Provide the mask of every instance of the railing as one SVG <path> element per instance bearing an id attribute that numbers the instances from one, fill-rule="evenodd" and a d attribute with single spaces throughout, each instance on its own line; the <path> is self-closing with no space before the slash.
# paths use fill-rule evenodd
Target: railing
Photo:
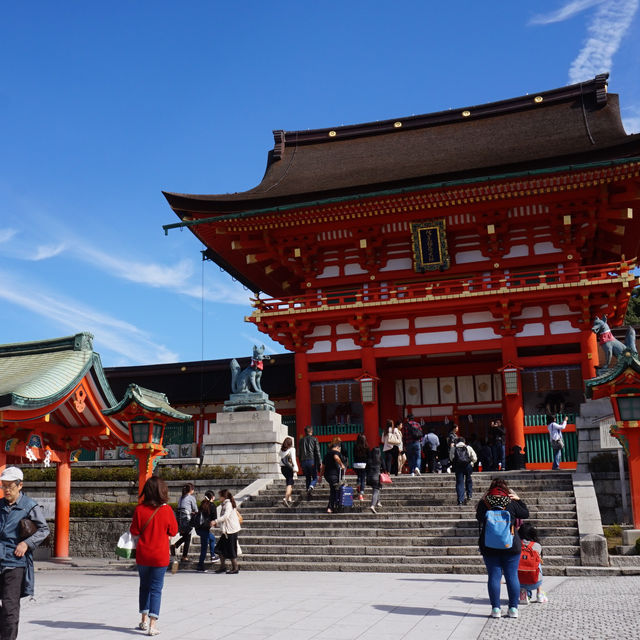
<path id="1" fill-rule="evenodd" d="M 549 434 L 545 433 L 525 433 L 525 444 L 527 455 L 527 462 L 535 464 L 540 463 L 553 463 L 553 451 L 550 444 Z M 576 432 L 564 432 L 563 437 L 565 445 L 562 454 L 562 462 L 577 462 L 578 440 Z"/>
<path id="2" fill-rule="evenodd" d="M 547 426 L 547 414 L 525 414 L 524 419 L 524 427 L 530 427 Z M 568 424 L 575 424 L 576 414 L 561 414 L 557 414 L 554 418 L 556 422 L 561 424 L 564 421 L 565 415 L 568 417 Z"/>
<path id="3" fill-rule="evenodd" d="M 456 297 L 496 295 L 504 293 L 514 293 L 543 288 L 552 289 L 556 288 L 560 289 L 581 284 L 609 284 L 613 282 L 630 282 L 636 280 L 632 272 L 636 260 L 620 263 L 613 263 L 581 268 L 570 265 L 561 270 L 553 271 L 503 274 L 499 276 L 480 276 L 454 280 L 395 285 L 369 285 L 357 287 L 347 291 L 326 291 L 319 293 L 302 295 L 284 299 L 258 299 L 253 305 L 256 310 L 254 315 L 308 312 L 344 305 L 349 307 L 361 305 L 404 303 L 417 300 L 428 300 L 447 299 Z"/>

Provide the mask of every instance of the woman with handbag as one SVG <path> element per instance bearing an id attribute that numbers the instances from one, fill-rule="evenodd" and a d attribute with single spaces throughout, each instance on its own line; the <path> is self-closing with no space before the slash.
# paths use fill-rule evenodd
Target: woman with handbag
<path id="1" fill-rule="evenodd" d="M 398 459 L 402 446 L 402 436 L 401 432 L 394 424 L 393 420 L 388 419 L 386 423 L 382 436 L 384 463 L 385 470 L 389 473 L 398 475 Z"/>
<path id="2" fill-rule="evenodd" d="M 324 457 L 319 474 L 319 483 L 324 476 L 329 484 L 330 491 L 327 512 L 330 514 L 339 508 L 339 496 L 340 482 L 342 475 L 346 469 L 346 466 L 341 451 L 341 439 L 336 436 L 332 441 L 328 452 Z"/>
<path id="3" fill-rule="evenodd" d="M 213 523 L 212 527 L 218 526 L 221 530 L 221 535 L 216 545 L 215 550 L 221 561 L 220 568 L 215 571 L 215 573 L 238 574 L 239 570 L 237 558 L 239 554 L 238 534 L 241 529 L 240 518 L 235 500 L 229 490 L 225 489 L 219 491 L 219 496 L 221 501 L 220 514 Z M 226 563 L 227 558 L 231 561 L 231 569 L 227 570 Z"/>
<path id="4" fill-rule="evenodd" d="M 553 459 L 552 470 L 559 469 L 562 456 L 562 451 L 564 447 L 563 435 L 562 433 L 566 428 L 568 420 L 568 416 L 566 415 L 562 424 L 557 423 L 552 415 L 547 416 L 548 430 L 550 438 L 550 442 L 553 453 Z"/>
<path id="5" fill-rule="evenodd" d="M 174 546 L 174 551 L 183 544 L 182 557 L 182 561 L 188 560 L 188 555 L 191 539 L 192 526 L 191 521 L 198 509 L 196 499 L 194 495 L 195 488 L 193 484 L 189 482 L 184 485 L 182 489 L 182 495 L 178 502 L 178 525 L 181 538 L 177 540 Z"/>
<path id="6" fill-rule="evenodd" d="M 218 559 L 215 553 L 215 549 L 216 539 L 211 527 L 212 522 L 216 519 L 215 495 L 213 491 L 205 491 L 205 497 L 201 503 L 199 511 L 194 517 L 194 526 L 196 533 L 200 536 L 201 548 L 199 560 L 196 571 L 201 572 L 205 572 L 204 562 L 209 549 L 211 556 L 211 561 L 214 562 Z"/>
<path id="7" fill-rule="evenodd" d="M 369 453 L 366 471 L 366 484 L 372 488 L 372 495 L 370 509 L 375 515 L 378 512 L 375 510 L 381 506 L 379 499 L 381 488 L 381 482 L 380 478 L 381 474 L 381 452 L 379 447 L 374 447 Z"/>
<path id="8" fill-rule="evenodd" d="M 285 495 L 282 501 L 285 507 L 290 508 L 292 504 L 291 498 L 294 482 L 294 477 L 298 472 L 295 449 L 293 445 L 293 439 L 290 437 L 286 437 L 281 445 L 280 456 L 280 464 L 281 472 L 286 482 Z"/>
<path id="9" fill-rule="evenodd" d="M 353 467 L 356 473 L 358 482 L 359 500 L 363 502 L 367 473 L 367 463 L 369 455 L 369 449 L 367 440 L 365 435 L 362 433 L 357 436 L 354 448 Z"/>
<path id="10" fill-rule="evenodd" d="M 159 633 L 156 625 L 159 615 L 164 578 L 170 558 L 169 537 L 178 534 L 178 525 L 173 510 L 168 504 L 168 491 L 166 483 L 157 476 L 151 476 L 146 482 L 141 493 L 142 502 L 136 507 L 130 527 L 131 534 L 139 537 L 136 547 L 136 562 L 140 580 L 139 589 L 139 611 L 142 616 L 137 628 L 146 631 L 148 635 L 153 636 Z"/>

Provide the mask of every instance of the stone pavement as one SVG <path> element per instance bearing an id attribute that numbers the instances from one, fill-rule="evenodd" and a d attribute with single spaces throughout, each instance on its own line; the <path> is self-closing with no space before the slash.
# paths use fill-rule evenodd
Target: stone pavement
<path id="1" fill-rule="evenodd" d="M 521 619 L 490 620 L 485 575 L 306 572 L 241 572 L 234 576 L 180 572 L 166 577 L 159 627 L 165 640 L 179 639 L 288 640 L 326 639 L 335 640 L 425 640 L 472 640 L 476 638 L 546 638 L 552 635 L 564 639 L 640 638 L 640 614 L 636 605 L 640 577 L 596 578 L 547 577 L 544 582 L 551 603 L 521 608 Z M 36 583 L 37 602 L 23 600 L 19 640 L 100 639 L 144 635 L 133 628 L 139 619 L 137 608 L 138 577 L 133 571 L 119 571 L 88 562 L 82 568 L 53 568 L 47 563 L 37 564 Z"/>

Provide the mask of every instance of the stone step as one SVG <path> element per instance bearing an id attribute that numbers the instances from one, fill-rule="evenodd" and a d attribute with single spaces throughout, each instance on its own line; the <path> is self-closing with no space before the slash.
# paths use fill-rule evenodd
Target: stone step
<path id="1" fill-rule="evenodd" d="M 331 528 L 347 526 L 383 527 L 390 524 L 400 527 L 418 527 L 423 528 L 434 527 L 440 529 L 451 527 L 458 529 L 468 528 L 478 530 L 478 522 L 473 518 L 457 518 L 445 517 L 423 518 L 401 519 L 398 514 L 390 513 L 379 513 L 372 518 L 370 512 L 361 514 L 353 513 L 325 514 L 319 513 L 317 519 L 306 519 L 302 514 L 288 513 L 281 516 L 274 514 L 266 514 L 252 518 L 246 517 L 243 523 L 243 528 L 247 529 L 256 524 L 264 527 L 269 525 L 281 527 L 291 523 L 307 527 L 327 527 Z M 572 528 L 577 527 L 577 519 L 573 518 L 559 518 L 531 519 L 537 526 L 543 526 L 547 528 Z"/>
<path id="2" fill-rule="evenodd" d="M 420 514 L 421 518 L 475 519 L 475 507 L 452 505 L 438 507 L 432 506 L 419 506 L 395 505 L 391 502 L 385 500 L 384 506 L 379 508 L 379 514 L 375 515 Z M 265 506 L 242 510 L 243 517 L 249 520 L 260 518 L 272 519 L 285 518 L 294 518 L 298 516 L 308 517 L 312 514 L 324 515 L 327 505 L 317 505 L 305 503 L 299 504 L 294 503 L 291 507 L 277 506 L 276 510 Z M 529 509 L 529 519 L 545 519 L 555 517 L 576 519 L 576 508 L 569 506 L 564 506 L 552 510 L 533 508 Z M 369 504 L 356 501 L 352 509 L 344 512 L 354 515 L 371 515 Z"/>
<path id="3" fill-rule="evenodd" d="M 450 569 L 451 573 L 471 573 L 470 569 L 475 568 L 481 569 L 480 573 L 486 573 L 486 569 L 482 558 L 479 554 L 474 556 L 404 556 L 396 555 L 378 556 L 368 556 L 360 554 L 346 557 L 330 556 L 332 563 L 337 563 L 341 566 L 352 564 L 357 567 L 370 566 L 369 570 L 363 567 L 362 571 L 396 571 L 401 572 L 418 570 L 425 573 L 429 572 L 431 567 L 445 566 L 458 568 L 456 570 Z M 282 556 L 281 563 L 298 567 L 306 565 L 307 569 L 298 568 L 295 570 L 322 570 L 321 565 L 328 564 L 328 557 L 321 555 L 292 555 Z M 545 575 L 551 575 L 554 568 L 563 569 L 568 566 L 576 566 L 577 558 L 573 556 L 550 558 L 548 563 L 545 558 Z M 252 563 L 264 565 L 271 564 L 274 560 L 274 554 L 246 554 L 243 547 L 243 554 L 241 558 L 242 566 Z"/>
<path id="4" fill-rule="evenodd" d="M 478 545 L 453 545 L 449 547 L 421 545 L 387 545 L 372 540 L 370 544 L 358 544 L 354 545 L 344 544 L 305 545 L 289 539 L 286 544 L 273 543 L 267 547 L 261 543 L 250 544 L 243 538 L 241 546 L 244 553 L 253 557 L 264 553 L 267 548 L 269 554 L 275 553 L 289 558 L 294 556 L 305 555 L 324 557 L 329 555 L 404 556 L 472 556 L 478 552 Z M 545 565 L 548 558 L 558 558 L 575 557 L 580 555 L 579 546 L 553 546 L 545 545 Z"/>
<path id="5" fill-rule="evenodd" d="M 338 535 L 326 536 L 312 536 L 305 530 L 300 530 L 300 535 L 295 535 L 288 529 L 287 534 L 287 539 L 291 544 L 312 546 L 335 545 L 389 544 L 401 546 L 416 546 L 445 547 L 457 545 L 477 547 L 478 535 L 470 536 L 444 536 L 440 535 L 426 536 L 420 536 L 392 535 L 397 532 L 381 532 L 375 530 L 363 531 L 359 535 L 355 535 L 350 532 L 342 532 Z M 282 542 L 282 536 L 274 536 L 272 531 L 265 531 L 256 535 L 253 529 L 242 531 L 242 544 L 260 544 L 265 545 L 269 548 Z M 566 547 L 579 548 L 579 535 L 570 536 L 549 536 L 544 539 L 545 549 L 550 549 Z"/>
<path id="6" fill-rule="evenodd" d="M 430 504 L 437 505 L 455 502 L 456 498 L 455 488 L 450 491 L 432 492 L 396 491 L 383 489 L 381 495 L 388 499 L 402 501 L 416 501 L 422 504 Z M 572 492 L 554 491 L 548 491 L 535 493 L 519 492 L 519 497 L 527 504 L 548 504 L 561 502 L 576 503 Z M 242 507 L 246 508 L 253 504 L 276 504 L 283 499 L 284 491 L 280 492 L 271 492 L 249 500 L 244 503 Z M 313 492 L 312 501 L 326 501 L 329 497 L 329 489 L 321 489 Z M 293 496 L 297 499 L 303 501 L 307 500 L 306 491 L 294 491 Z M 474 496 L 473 501 L 477 503 L 483 494 L 482 492 L 477 492 L 474 487 Z M 371 492 L 369 488 L 365 492 L 365 499 L 371 499 Z"/>

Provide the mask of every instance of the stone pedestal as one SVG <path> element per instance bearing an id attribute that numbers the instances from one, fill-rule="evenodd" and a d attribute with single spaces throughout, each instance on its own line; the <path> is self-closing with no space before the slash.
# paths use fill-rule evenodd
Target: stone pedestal
<path id="1" fill-rule="evenodd" d="M 278 453 L 282 442 L 288 435 L 287 426 L 282 424 L 280 414 L 269 410 L 257 411 L 223 412 L 216 415 L 216 423 L 210 425 L 211 434 L 203 436 L 203 465 L 237 466 L 255 471 L 260 478 L 273 478 L 280 477 L 280 469 Z"/>
<path id="2" fill-rule="evenodd" d="M 223 412 L 237 412 L 253 410 L 254 411 L 275 411 L 275 404 L 270 400 L 268 395 L 264 392 L 244 392 L 242 393 L 232 393 L 229 399 L 224 402 Z"/>

